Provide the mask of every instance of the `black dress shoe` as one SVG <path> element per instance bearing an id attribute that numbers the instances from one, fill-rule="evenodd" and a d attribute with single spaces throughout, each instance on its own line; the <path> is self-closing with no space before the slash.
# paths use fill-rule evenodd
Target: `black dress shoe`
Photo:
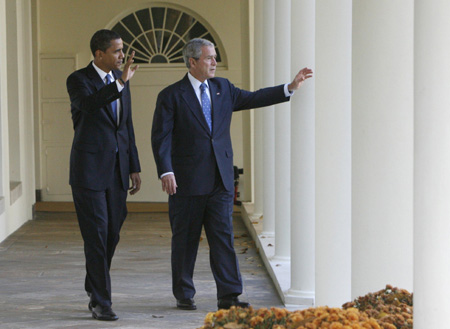
<path id="1" fill-rule="evenodd" d="M 98 320 L 105 321 L 115 321 L 119 319 L 117 315 L 112 311 L 111 307 L 107 307 L 99 305 L 96 305 L 92 310 L 92 314 L 93 318 Z"/>
<path id="2" fill-rule="evenodd" d="M 247 308 L 251 305 L 248 303 L 239 301 L 238 297 L 225 297 L 227 298 L 222 298 L 218 299 L 218 309 L 230 309 L 231 306 L 239 307 L 243 308 Z"/>
<path id="3" fill-rule="evenodd" d="M 177 300 L 177 308 L 184 310 L 196 310 L 197 308 L 195 303 L 193 299 L 191 298 L 189 299 L 181 299 Z"/>

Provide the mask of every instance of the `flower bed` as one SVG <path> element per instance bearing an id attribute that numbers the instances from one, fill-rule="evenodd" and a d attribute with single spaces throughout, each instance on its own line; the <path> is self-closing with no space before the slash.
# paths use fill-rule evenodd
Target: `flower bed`
<path id="1" fill-rule="evenodd" d="M 342 308 L 356 308 L 374 318 L 379 322 L 383 329 L 406 329 L 413 328 L 413 294 L 403 289 L 395 288 L 387 284 L 386 288 L 374 293 L 370 293 L 362 297 L 357 298 L 355 301 L 344 304 Z"/>
<path id="2" fill-rule="evenodd" d="M 229 310 L 220 310 L 208 314 L 205 319 L 205 325 L 198 329 L 320 329 L 324 328 L 331 329 L 412 329 L 413 319 L 412 293 L 387 285 L 385 289 L 360 297 L 354 301 L 344 304 L 342 308 L 317 307 L 292 312 L 278 308 L 263 308 L 256 310 L 251 307 L 247 309 L 233 307 Z"/>

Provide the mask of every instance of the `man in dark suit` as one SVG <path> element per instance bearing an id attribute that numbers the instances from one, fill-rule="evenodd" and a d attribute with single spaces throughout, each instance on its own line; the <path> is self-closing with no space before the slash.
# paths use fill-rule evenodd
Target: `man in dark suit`
<path id="1" fill-rule="evenodd" d="M 125 64 L 123 72 L 119 70 L 124 58 L 122 38 L 116 33 L 108 30 L 99 30 L 93 36 L 90 44 L 94 59 L 88 66 L 73 73 L 67 78 L 67 89 L 70 96 L 74 135 L 70 158 L 70 182 L 81 233 L 83 238 L 87 273 L 85 283 L 85 288 L 90 299 L 89 305 L 93 318 L 100 320 L 113 321 L 119 319 L 111 308 L 111 291 L 110 268 L 115 249 L 119 241 L 119 232 L 127 214 L 126 201 L 128 188 L 133 195 L 138 192 L 141 184 L 140 175 L 140 165 L 135 140 L 131 111 L 131 98 L 128 80 L 132 78 L 137 68 L 131 68 L 134 52 Z M 132 183 L 131 189 L 129 182 L 130 178 Z"/>
<path id="2" fill-rule="evenodd" d="M 298 89 L 304 80 L 312 76 L 312 71 L 306 68 L 301 70 L 290 84 L 282 85 L 251 92 L 237 88 L 226 79 L 214 78 L 216 67 L 216 53 L 213 43 L 203 39 L 192 39 L 184 47 L 183 56 L 189 71 L 184 78 L 160 92 L 157 100 L 152 129 L 152 148 L 163 190 L 169 194 L 169 214 L 172 231 L 172 285 L 178 308 L 188 310 L 197 309 L 193 299 L 195 292 L 193 277 L 194 268 L 202 227 L 204 226 L 210 248 L 210 263 L 217 287 L 218 308 L 228 308 L 232 306 L 249 307 L 248 303 L 242 302 L 237 298 L 242 292 L 242 282 L 233 243 L 232 215 L 234 186 L 233 153 L 230 134 L 231 119 L 233 111 L 262 107 L 287 101 L 294 90 Z"/>

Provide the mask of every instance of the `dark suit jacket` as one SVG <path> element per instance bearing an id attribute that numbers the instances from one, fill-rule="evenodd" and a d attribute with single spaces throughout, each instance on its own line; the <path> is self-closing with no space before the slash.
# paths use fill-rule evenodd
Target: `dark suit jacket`
<path id="1" fill-rule="evenodd" d="M 122 185 L 125 190 L 129 188 L 129 173 L 140 172 L 140 165 L 135 140 L 131 111 L 131 98 L 128 82 L 120 94 L 117 89 L 116 82 L 106 86 L 91 63 L 86 67 L 74 72 L 67 78 L 67 87 L 71 102 L 71 109 L 74 131 L 74 136 L 70 159 L 70 185 L 99 191 L 106 189 L 112 181 L 114 174 L 114 170 L 117 148 L 120 167 Z M 119 127 L 114 121 L 110 103 L 117 98 L 121 100 L 120 121 Z M 115 78 L 121 77 L 121 71 L 113 71 Z"/>
<path id="2" fill-rule="evenodd" d="M 261 89 L 255 92 L 250 92 L 237 88 L 226 79 L 222 78 L 213 78 L 208 80 L 211 96 L 213 125 L 212 132 L 210 132 L 203 114 L 200 104 L 187 75 L 184 78 L 160 92 L 157 100 L 152 129 L 152 145 L 159 178 L 165 172 L 174 172 L 178 187 L 177 194 L 182 195 L 202 195 L 210 193 L 214 188 L 216 165 L 219 170 L 225 189 L 229 191 L 234 189 L 233 154 L 230 132 L 230 126 L 233 111 L 262 107 L 290 100 L 289 97 L 285 97 L 283 85 Z"/>

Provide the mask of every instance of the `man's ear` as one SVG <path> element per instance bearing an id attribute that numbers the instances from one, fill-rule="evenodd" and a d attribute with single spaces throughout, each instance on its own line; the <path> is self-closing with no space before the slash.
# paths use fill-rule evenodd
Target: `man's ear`
<path id="1" fill-rule="evenodd" d="M 102 57 L 102 53 L 104 53 L 100 50 L 98 48 L 95 52 L 95 58 L 99 59 L 100 58 Z"/>
<path id="2" fill-rule="evenodd" d="M 196 60 L 195 59 L 191 57 L 192 58 L 189 58 L 190 67 L 191 67 L 195 66 L 196 62 Z"/>

